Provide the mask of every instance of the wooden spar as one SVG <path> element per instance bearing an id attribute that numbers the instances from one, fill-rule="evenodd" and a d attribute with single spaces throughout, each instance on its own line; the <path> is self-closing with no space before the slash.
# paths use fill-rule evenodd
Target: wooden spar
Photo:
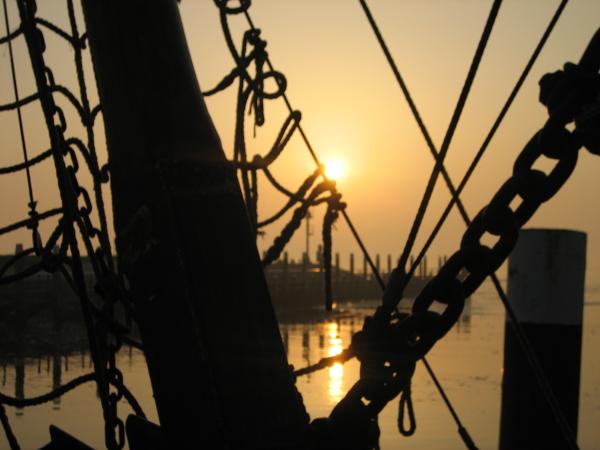
<path id="1" fill-rule="evenodd" d="M 308 425 L 308 418 L 293 383 L 259 258 L 234 171 L 228 166 L 218 137 L 205 106 L 189 54 L 175 0 L 137 1 L 107 0 L 83 0 L 83 5 L 106 131 L 119 264 L 130 284 L 161 424 L 171 448 L 284 448 L 297 441 Z"/>

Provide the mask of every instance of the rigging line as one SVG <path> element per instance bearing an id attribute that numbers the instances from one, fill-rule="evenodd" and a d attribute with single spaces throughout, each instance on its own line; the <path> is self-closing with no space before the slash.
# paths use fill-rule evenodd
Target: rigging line
<path id="1" fill-rule="evenodd" d="M 43 51 L 37 38 L 37 28 L 35 22 L 35 13 L 31 8 L 31 0 L 18 0 L 17 4 L 35 80 L 40 97 L 41 106 L 53 151 L 53 156 L 61 201 L 64 208 L 63 222 L 66 245 L 70 248 L 73 261 L 71 268 L 72 273 L 77 289 L 91 353 L 95 370 L 98 375 L 96 381 L 105 421 L 105 440 L 107 447 L 113 449 L 117 447 L 116 436 L 111 433 L 107 425 L 113 416 L 109 395 L 108 376 L 105 364 L 106 359 L 101 351 L 101 346 L 89 306 L 89 299 L 76 232 L 73 224 L 77 222 L 79 217 L 75 189 L 64 160 L 61 154 L 61 149 L 64 139 L 62 127 L 56 124 L 54 116 L 57 109 L 54 103 L 53 97 L 48 85 L 48 69 L 45 63 Z"/>
<path id="2" fill-rule="evenodd" d="M 15 100 L 17 104 L 16 108 L 17 112 L 19 127 L 20 137 L 24 160 L 27 181 L 29 200 L 30 201 L 29 206 L 32 212 L 35 210 L 35 204 L 30 170 L 29 165 L 27 148 L 21 111 L 19 104 L 19 95 L 16 74 L 13 49 L 12 44 L 12 39 L 8 39 L 8 43 L 11 72 Z M 6 0 L 3 0 L 4 19 L 7 34 L 10 34 L 10 29 L 7 5 Z"/>
<path id="3" fill-rule="evenodd" d="M 460 194 L 484 153 L 539 55 L 569 0 L 563 0 L 559 5 L 555 13 L 516 84 L 465 175 L 461 181 L 457 190 L 446 180 L 452 196 L 451 200 L 407 274 L 406 280 L 410 279 L 438 233 L 452 208 L 456 204 L 466 224 L 470 224 L 470 219 L 460 199 Z M 505 293 L 496 275 L 492 273 L 491 278 L 498 294 L 509 316 L 511 325 L 517 336 L 518 340 L 542 390 L 544 396 L 553 413 L 555 420 L 561 425 L 564 421 L 564 416 L 559 408 L 544 371 L 542 369 L 529 341 L 509 304 Z M 375 22 L 364 0 L 360 0 L 391 67 L 401 87 L 425 138 L 431 150 L 435 154 L 435 148 L 405 85 L 395 63 Z M 571 436 L 566 436 L 568 440 L 572 440 Z"/>
<path id="4" fill-rule="evenodd" d="M 439 153 L 424 122 L 405 82 L 390 52 L 386 42 L 365 0 L 359 0 L 365 14 L 390 67 L 413 115 L 431 153 L 435 161 L 439 157 Z M 454 186 L 444 165 L 441 165 L 442 175 L 450 191 L 455 191 Z M 463 207 L 461 203 L 458 204 L 459 210 L 464 213 Z"/>
<path id="5" fill-rule="evenodd" d="M 436 182 L 456 129 L 482 58 L 494 25 L 502 0 L 495 0 L 491 8 L 483 31 L 481 36 L 464 84 L 437 158 L 416 216 L 411 229 L 398 265 L 401 269 L 405 269 L 408 258 L 413 246 L 433 192 Z M 359 0 L 363 2 L 366 0 Z"/>
<path id="6" fill-rule="evenodd" d="M 512 104 L 543 48 L 560 17 L 569 0 L 562 0 L 547 27 L 512 91 L 506 101 L 499 114 L 458 186 L 455 190 L 451 192 L 452 196 L 450 200 L 420 252 L 415 259 L 413 266 L 408 273 L 409 278 L 413 275 L 419 263 L 425 255 L 433 242 L 455 204 L 462 205 L 460 195 L 468 182 L 476 167 L 486 151 L 491 141 Z M 468 226 L 470 222 L 469 214 L 464 214 L 463 218 Z"/>
<path id="7" fill-rule="evenodd" d="M 30 217 L 26 219 L 10 224 L 4 227 L 0 228 L 0 235 L 8 233 L 23 227 L 29 227 L 33 225 L 37 221 L 41 221 L 49 217 L 60 214 L 64 213 L 64 209 L 62 208 L 55 208 L 45 212 L 37 214 L 35 219 Z"/>
<path id="8" fill-rule="evenodd" d="M 460 195 L 498 128 L 520 89 L 561 15 L 569 0 L 562 0 L 533 53 L 486 138 L 455 192 L 452 192 L 452 198 L 441 216 L 407 275 L 407 279 L 411 277 L 437 235 L 454 205 L 461 205 Z M 550 386 L 547 376 L 541 366 L 532 346 L 514 312 L 513 308 L 509 303 L 505 292 L 495 273 L 490 276 L 499 297 L 507 313 L 512 328 L 516 335 L 520 345 L 545 399 L 557 423 L 561 425 L 565 422 L 564 415 Z M 468 226 L 472 222 L 466 213 L 461 215 Z M 572 436 L 565 436 L 569 441 L 573 440 Z"/>
<path id="9" fill-rule="evenodd" d="M 93 114 L 90 105 L 85 78 L 84 72 L 82 50 L 84 45 L 76 45 L 83 42 L 77 24 L 73 0 L 68 0 L 67 5 L 69 20 L 71 27 L 72 39 L 71 43 L 73 47 L 76 72 L 80 91 L 81 107 L 81 112 L 85 113 L 85 121 L 84 125 L 86 129 L 87 139 L 87 146 L 90 161 L 86 161 L 93 171 L 93 185 L 97 209 L 97 215 L 100 222 L 100 242 L 106 257 L 105 260 L 110 271 L 114 271 L 114 264 L 112 256 L 112 250 L 108 233 L 108 226 L 101 186 L 102 182 L 97 175 L 101 170 L 99 166 L 96 149 L 93 120 Z"/>
<path id="10" fill-rule="evenodd" d="M 381 33 L 367 5 L 365 0 L 359 0 L 361 5 L 387 59 L 423 135 L 436 161 L 429 182 L 409 236 L 398 265 L 403 271 L 413 245 L 438 176 L 440 170 L 451 192 L 455 189 L 445 168 L 443 162 L 459 119 L 484 50 L 500 6 L 501 1 L 495 1 L 491 10 L 468 74 L 439 154 L 436 149 L 424 123 L 392 57 Z M 459 434 L 468 448 L 476 448 L 468 432 L 464 427 L 427 360 L 423 358 L 425 366 L 457 425 Z M 415 270 L 416 264 L 411 266 L 411 274 L 405 278 L 405 283 Z M 458 204 L 462 214 L 467 214 L 459 200 Z"/>
<path id="11" fill-rule="evenodd" d="M 385 291 L 386 286 L 384 281 L 369 253 L 361 237 L 355 227 L 345 207 L 341 212 L 354 238 L 358 244 L 378 283 L 383 291 Z M 450 406 L 453 417 L 459 429 L 459 433 L 468 447 L 471 438 L 459 419 L 446 394 L 443 387 L 435 375 L 433 370 L 427 361 L 426 357 L 422 357 L 422 361 L 428 366 L 428 372 L 434 381 L 435 385 L 446 404 Z M 308 150 L 317 166 L 322 166 L 313 147 L 300 123 L 298 123 L 298 130 Z M 294 111 L 287 95 L 284 90 L 282 97 L 289 112 Z M 245 9 L 244 14 L 251 28 L 256 29 L 248 11 Z M 274 69 L 269 57 L 267 55 L 266 62 L 272 72 Z M 322 172 L 321 176 L 327 181 L 327 177 Z"/>
<path id="12" fill-rule="evenodd" d="M 23 32 L 21 27 L 18 28 L 12 32 L 7 32 L 7 35 L 3 36 L 0 37 L 0 45 L 2 45 L 6 43 L 11 40 L 15 39 L 18 36 Z"/>
<path id="13" fill-rule="evenodd" d="M 39 163 L 52 156 L 52 149 L 49 149 L 30 159 L 26 162 L 21 163 L 9 166 L 0 167 L 0 175 L 2 175 L 17 172 L 29 167 L 31 167 Z"/>
<path id="14" fill-rule="evenodd" d="M 422 360 L 429 374 L 441 395 L 443 400 L 451 414 L 454 420 L 458 427 L 458 432 L 462 439 L 465 444 L 469 450 L 478 450 L 467 430 L 462 423 L 454 408 L 446 394 L 437 377 L 426 359 L 422 357 Z"/>
<path id="15" fill-rule="evenodd" d="M 382 290 L 385 290 L 385 283 L 366 247 L 364 243 L 348 213 L 347 208 L 341 211 L 345 221 L 349 228 L 355 240 L 358 244 L 371 270 Z M 303 128 L 300 122 L 298 121 L 297 128 L 304 143 L 313 160 L 318 167 L 323 166 L 317 156 L 313 146 Z M 282 97 L 290 114 L 293 113 L 294 109 L 285 91 L 284 90 Z M 250 27 L 254 30 L 257 30 L 247 9 L 244 14 Z M 267 54 L 266 63 L 271 71 L 275 70 Z M 323 179 L 328 180 L 323 172 L 321 175 Z"/>
<path id="16" fill-rule="evenodd" d="M 33 406 L 38 406 L 58 398 L 71 391 L 83 384 L 96 380 L 98 376 L 96 372 L 91 372 L 75 378 L 66 383 L 59 386 L 46 393 L 35 397 L 25 398 L 18 398 L 7 395 L 0 392 L 0 407 L 3 404 L 13 407 L 23 408 Z M 144 411 L 129 389 L 124 384 L 111 379 L 110 382 L 123 396 L 127 400 L 135 415 L 146 419 Z"/>

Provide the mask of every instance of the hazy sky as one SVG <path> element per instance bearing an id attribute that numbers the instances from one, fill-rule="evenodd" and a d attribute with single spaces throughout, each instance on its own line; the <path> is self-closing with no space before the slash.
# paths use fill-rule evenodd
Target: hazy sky
<path id="1" fill-rule="evenodd" d="M 323 163 L 336 157 L 346 165 L 346 173 L 339 183 L 350 214 L 372 254 L 399 256 L 434 162 L 363 14 L 358 0 L 255 0 L 250 10 L 256 26 L 260 28 L 274 66 L 287 76 L 290 101 L 303 114 L 302 125 Z M 369 4 L 437 147 L 441 143 L 492 1 L 413 1 L 371 0 Z M 518 77 L 559 1 L 505 1 L 501 7 L 489 44 L 447 158 L 447 169 L 457 185 Z M 539 78 L 546 72 L 558 70 L 567 61 L 577 61 L 600 21 L 600 1 L 571 0 L 527 81 L 462 198 L 473 217 L 510 174 L 515 157 L 533 133 L 546 121 L 547 113 L 537 100 Z M 540 209 L 527 226 L 576 229 L 588 232 L 588 283 L 597 280 L 600 267 L 600 213 L 595 205 L 600 188 L 600 159 L 582 151 L 576 170 L 560 193 Z M 200 85 L 205 91 L 215 85 L 234 65 L 225 44 L 214 2 L 207 0 L 182 0 L 180 8 Z M 294 190 L 315 167 L 298 134 L 273 168 L 277 177 Z M 27 215 L 26 185 L 23 174 L 0 179 L 0 200 L 3 206 L 0 227 Z M 226 152 L 231 155 L 235 109 L 235 88 L 206 100 Z M 247 134 L 250 151 L 265 154 L 287 113 L 281 100 L 267 102 L 265 126 Z M 22 161 L 14 113 L 0 113 L 0 166 Z M 48 37 L 48 57 L 63 84 L 73 84 L 74 71 L 70 51 L 57 39 Z M 457 248 L 465 226 L 454 212 L 431 250 L 431 263 L 440 254 L 450 254 Z M 52 167 L 45 163 L 34 170 L 34 188 L 42 210 L 57 206 Z M 48 145 L 37 105 L 24 108 L 28 145 L 33 156 Z M 440 179 L 417 243 L 417 250 L 448 201 L 447 189 Z M 23 40 L 15 44 L 21 96 L 31 92 L 32 81 Z M 7 47 L 0 47 L 0 103 L 13 100 Z M 349 252 L 359 252 L 345 224 L 340 220 L 333 238 L 335 251 L 340 251 L 345 266 Z M 285 199 L 268 188 L 262 178 L 259 213 L 263 218 L 280 208 Z M 67 13 L 61 1 L 39 1 L 40 12 L 63 24 Z M 0 237 L 0 253 L 12 252 L 16 241 L 26 239 L 23 232 Z M 314 216 L 311 254 L 320 241 L 322 208 Z M 304 248 L 304 227 L 290 244 L 289 252 L 296 258 Z M 266 249 L 285 222 L 280 222 L 259 241 L 259 248 Z M 231 20 L 238 42 L 247 24 L 239 17 Z M 9 1 L 13 28 L 17 23 L 14 3 Z M 80 133 L 75 120 L 70 121 L 69 132 Z M 102 130 L 100 122 L 97 131 L 102 149 Z M 95 87 L 89 72 L 90 92 Z"/>

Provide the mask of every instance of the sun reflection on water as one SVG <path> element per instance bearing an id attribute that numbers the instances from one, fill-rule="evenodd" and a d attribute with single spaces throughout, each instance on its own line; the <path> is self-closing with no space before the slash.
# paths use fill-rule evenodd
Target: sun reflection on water
<path id="1" fill-rule="evenodd" d="M 328 396 L 330 401 L 336 403 L 343 397 L 343 382 L 344 368 L 341 363 L 336 363 L 328 370 Z M 329 339 L 327 349 L 328 356 L 334 356 L 339 354 L 343 351 L 342 340 L 339 335 L 339 325 L 335 322 L 327 323 L 327 334 Z"/>

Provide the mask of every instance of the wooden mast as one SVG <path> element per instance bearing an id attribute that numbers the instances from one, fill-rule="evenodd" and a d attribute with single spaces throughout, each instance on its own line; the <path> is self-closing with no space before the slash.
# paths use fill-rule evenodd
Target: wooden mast
<path id="1" fill-rule="evenodd" d="M 284 448 L 297 441 L 308 425 L 308 419 L 291 378 L 259 258 L 234 171 L 227 165 L 220 141 L 206 109 L 193 68 L 175 0 L 136 1 L 110 0 L 83 0 L 83 5 L 106 131 L 119 262 L 130 283 L 161 423 L 171 448 Z"/>

